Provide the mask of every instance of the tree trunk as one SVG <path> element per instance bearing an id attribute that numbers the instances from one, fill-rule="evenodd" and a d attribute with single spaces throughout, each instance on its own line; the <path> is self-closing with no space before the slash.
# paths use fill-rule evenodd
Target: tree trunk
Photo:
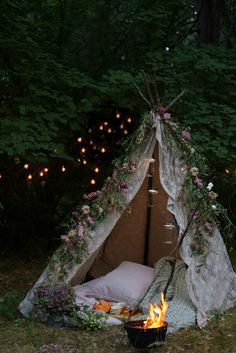
<path id="1" fill-rule="evenodd" d="M 198 32 L 198 39 L 199 45 L 208 44 L 218 45 L 220 37 L 220 25 L 223 7 L 224 7 L 224 0 L 199 0 L 199 9 Z"/>

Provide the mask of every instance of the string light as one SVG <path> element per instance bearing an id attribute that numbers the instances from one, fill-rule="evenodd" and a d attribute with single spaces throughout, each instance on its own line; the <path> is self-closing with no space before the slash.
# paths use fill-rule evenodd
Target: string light
<path id="1" fill-rule="evenodd" d="M 83 160 L 83 164 L 86 165 L 87 163 L 87 161 L 85 160 Z"/>
<path id="2" fill-rule="evenodd" d="M 89 145 L 93 145 L 93 143 L 94 143 L 91 139 L 89 143 L 91 144 Z"/>
<path id="3" fill-rule="evenodd" d="M 81 150 L 82 153 L 85 153 L 86 152 L 86 148 L 84 146 Z"/>
<path id="4" fill-rule="evenodd" d="M 96 183 L 95 179 L 91 179 L 90 183 L 91 185 L 95 185 Z"/>
<path id="5" fill-rule="evenodd" d="M 117 112 L 116 114 L 116 118 L 119 119 L 120 117 L 120 113 Z"/>
<path id="6" fill-rule="evenodd" d="M 99 173 L 99 171 L 100 171 L 98 167 L 97 167 L 94 169 L 95 173 Z"/>
<path id="7" fill-rule="evenodd" d="M 103 125 L 100 125 L 99 128 L 102 132 L 103 129 Z"/>
<path id="8" fill-rule="evenodd" d="M 105 120 L 104 125 L 107 126 L 108 124 L 107 120 L 106 122 Z"/>
<path id="9" fill-rule="evenodd" d="M 123 132 L 126 136 L 128 134 L 128 130 L 125 129 Z"/>
<path id="10" fill-rule="evenodd" d="M 112 129 L 110 128 L 106 131 L 108 131 L 108 133 L 112 133 Z"/>
<path id="11" fill-rule="evenodd" d="M 101 152 L 104 153 L 106 152 L 106 150 L 103 146 L 103 148 L 101 148 Z"/>
<path id="12" fill-rule="evenodd" d="M 81 159 L 79 158 L 76 160 L 80 163 L 81 163 Z"/>
<path id="13" fill-rule="evenodd" d="M 32 174 L 29 174 L 27 178 L 28 180 L 32 180 Z"/>
<path id="14" fill-rule="evenodd" d="M 124 128 L 124 124 L 121 124 L 120 127 L 120 129 L 123 129 Z"/>
<path id="15" fill-rule="evenodd" d="M 128 123 L 131 123 L 132 121 L 131 117 L 128 117 L 127 120 Z"/>
<path id="16" fill-rule="evenodd" d="M 81 143 L 82 141 L 82 137 L 78 137 L 77 140 L 77 142 Z"/>
<path id="17" fill-rule="evenodd" d="M 29 169 L 29 164 L 24 164 L 24 169 Z"/>
<path id="18" fill-rule="evenodd" d="M 48 167 L 44 168 L 44 172 L 47 173 L 48 172 L 48 168 L 46 168 Z"/>
<path id="19" fill-rule="evenodd" d="M 1 180 L 3 176 L 0 172 L 0 178 Z"/>
<path id="20" fill-rule="evenodd" d="M 66 170 L 65 166 L 63 165 L 61 169 L 62 172 L 65 172 Z"/>
<path id="21" fill-rule="evenodd" d="M 225 173 L 228 174 L 231 172 L 227 169 L 225 169 Z"/>
<path id="22" fill-rule="evenodd" d="M 43 171 L 42 170 L 39 174 L 40 177 L 43 177 L 44 175 Z"/>
<path id="23" fill-rule="evenodd" d="M 90 127 L 88 130 L 88 133 L 92 133 L 92 129 Z"/>

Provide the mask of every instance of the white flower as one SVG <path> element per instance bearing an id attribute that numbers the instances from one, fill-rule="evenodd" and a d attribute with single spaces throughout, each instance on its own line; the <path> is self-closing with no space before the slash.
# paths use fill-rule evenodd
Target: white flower
<path id="1" fill-rule="evenodd" d="M 90 211 L 90 207 L 88 205 L 84 205 L 82 208 L 83 215 L 84 214 L 88 214 Z"/>
<path id="2" fill-rule="evenodd" d="M 216 210 L 217 206 L 214 204 L 211 206 L 212 210 Z"/>
<path id="3" fill-rule="evenodd" d="M 214 186 L 212 182 L 208 183 L 208 184 L 206 188 L 208 191 L 211 191 L 213 187 Z"/>

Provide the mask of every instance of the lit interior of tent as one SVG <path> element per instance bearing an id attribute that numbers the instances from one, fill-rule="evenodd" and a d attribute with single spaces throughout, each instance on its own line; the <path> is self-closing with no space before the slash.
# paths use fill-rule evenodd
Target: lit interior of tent
<path id="1" fill-rule="evenodd" d="M 161 184 L 159 174 L 158 142 L 156 144 L 153 155 L 153 160 L 150 166 L 146 177 L 141 187 L 126 210 L 125 210 L 113 229 L 105 241 L 91 267 L 88 272 L 88 278 L 97 278 L 102 276 L 115 269 L 123 261 L 130 261 L 152 267 L 161 257 L 169 256 L 177 241 L 178 230 L 174 217 L 167 209 L 168 196 Z M 79 274 L 71 278 L 71 285 L 77 285 L 81 279 Z"/>

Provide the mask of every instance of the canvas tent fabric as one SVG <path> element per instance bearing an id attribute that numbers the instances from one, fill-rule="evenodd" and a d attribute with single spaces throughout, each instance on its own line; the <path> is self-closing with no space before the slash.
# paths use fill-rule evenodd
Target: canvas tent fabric
<path id="1" fill-rule="evenodd" d="M 153 154 L 158 152 L 158 161 L 159 165 L 158 172 L 159 189 L 164 204 L 159 202 L 159 210 L 164 209 L 172 214 L 177 224 L 179 235 L 183 233 L 186 228 L 191 212 L 186 203 L 186 192 L 183 186 L 185 181 L 186 171 L 183 167 L 183 153 L 166 134 L 161 118 L 157 113 L 152 112 L 153 129 L 141 154 L 136 156 L 139 162 L 135 173 L 129 183 L 129 187 L 125 194 L 127 204 L 135 208 L 135 202 L 140 205 L 145 198 L 145 189 L 147 194 L 146 177 Z M 197 310 L 197 322 L 200 327 L 205 326 L 210 311 L 221 308 L 227 308 L 236 302 L 236 275 L 232 268 L 227 251 L 218 229 L 215 224 L 212 234 L 209 238 L 206 253 L 200 256 L 193 255 L 191 245 L 195 227 L 190 228 L 180 248 L 180 256 L 188 268 L 185 277 L 189 295 Z M 89 255 L 79 264 L 72 267 L 65 278 L 66 282 L 76 285 L 84 279 L 89 270 L 96 276 L 102 275 L 115 267 L 122 260 L 142 261 L 140 251 L 143 247 L 143 241 L 136 236 L 135 220 L 132 220 L 133 227 L 125 229 L 125 214 L 121 217 L 120 213 L 115 210 L 92 230 L 88 242 Z M 25 316 L 29 316 L 33 309 L 32 300 L 34 296 L 34 287 L 26 296 L 18 308 Z M 150 263 L 168 255 L 173 243 L 168 247 L 151 247 L 154 251 L 150 253 Z M 45 282 L 49 277 L 54 281 L 58 280 L 57 271 L 52 275 L 48 266 L 35 285 Z M 122 231 L 124 240 L 126 231 L 130 236 L 130 240 L 122 246 Z M 157 214 L 150 222 L 161 224 L 161 216 Z M 151 234 L 157 242 L 165 229 L 162 228 L 163 232 L 159 232 Z M 145 227 L 139 218 L 139 228 L 143 231 Z M 115 236 L 112 236 L 112 232 L 120 237 L 118 243 Z M 164 212 L 166 221 L 171 215 Z M 146 210 L 146 205 L 144 210 L 138 212 L 137 217 Z M 136 249 L 136 244 L 142 244 L 139 250 Z M 121 229 L 115 230 L 117 224 Z M 110 261 L 114 253 L 114 260 Z M 130 242 L 132 247 L 127 248 Z M 138 253 L 132 252 L 133 248 Z M 121 258 L 129 256 L 132 258 Z M 143 193 L 143 197 L 139 196 Z M 141 197 L 141 201 L 137 198 Z"/>

